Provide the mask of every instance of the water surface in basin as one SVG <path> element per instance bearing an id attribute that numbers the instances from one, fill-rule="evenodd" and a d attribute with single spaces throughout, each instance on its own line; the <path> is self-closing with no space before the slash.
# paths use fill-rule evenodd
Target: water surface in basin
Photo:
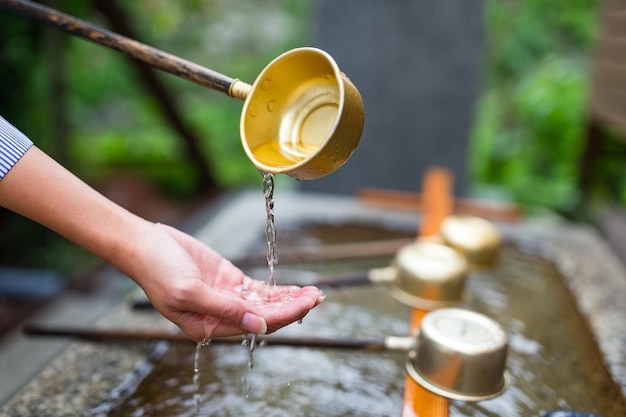
<path id="1" fill-rule="evenodd" d="M 155 363 L 152 372 L 133 386 L 132 392 L 121 401 L 110 404 L 109 416 L 231 416 L 254 415 L 283 416 L 400 416 L 404 383 L 404 354 L 286 347 L 260 347 L 256 349 L 253 368 L 248 370 L 248 349 L 237 346 L 214 345 L 201 349 L 199 388 L 200 409 L 195 413 L 193 372 L 194 344 L 173 347 Z M 450 416 L 536 416 L 555 409 L 569 409 L 596 413 L 606 417 L 623 417 L 626 413 L 626 402 L 616 384 L 611 380 L 585 321 L 579 314 L 574 301 L 564 286 L 560 275 L 551 262 L 511 246 L 505 246 L 496 268 L 469 276 L 468 295 L 462 306 L 492 317 L 504 327 L 510 339 L 508 365 L 512 380 L 510 388 L 500 397 L 476 403 L 450 402 Z M 301 325 L 295 324 L 279 331 L 281 335 L 298 335 L 332 337 L 372 337 L 407 334 L 410 309 L 394 301 L 383 286 L 367 285 L 326 290 L 327 299 L 306 317 Z M 404 234 L 360 225 L 302 225 L 295 229 L 280 229 L 278 251 L 282 245 L 321 244 L 399 236 Z M 280 265 L 276 270 L 276 281 L 281 283 L 312 279 L 319 274 L 328 275 L 351 273 L 389 264 L 390 258 L 381 258 L 328 262 L 320 261 L 296 265 Z M 260 274 L 268 272 L 260 265 Z"/>

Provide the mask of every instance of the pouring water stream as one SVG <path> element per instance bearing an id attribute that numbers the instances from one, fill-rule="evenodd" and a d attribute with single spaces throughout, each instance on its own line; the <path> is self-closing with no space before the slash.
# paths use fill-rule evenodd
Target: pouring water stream
<path id="1" fill-rule="evenodd" d="M 272 292 L 276 285 L 274 274 L 274 267 L 278 260 L 276 252 L 276 228 L 274 214 L 274 175 L 266 172 L 262 172 L 263 179 L 262 182 L 266 213 L 266 219 L 265 232 L 267 244 L 267 255 L 266 255 L 269 272 L 267 281 L 268 291 L 265 296 L 269 298 L 272 296 Z M 210 344 L 210 339 L 205 339 L 197 344 L 194 357 L 193 374 L 193 384 L 195 389 L 194 398 L 194 403 L 196 412 L 199 410 L 201 401 L 200 390 L 200 375 L 199 366 L 200 352 L 201 348 Z M 253 369 L 253 358 L 257 343 L 257 334 L 250 334 L 243 337 L 242 345 L 248 349 L 248 368 Z M 247 290 L 243 287 L 242 293 Z M 244 385 L 247 385 L 244 380 Z"/>

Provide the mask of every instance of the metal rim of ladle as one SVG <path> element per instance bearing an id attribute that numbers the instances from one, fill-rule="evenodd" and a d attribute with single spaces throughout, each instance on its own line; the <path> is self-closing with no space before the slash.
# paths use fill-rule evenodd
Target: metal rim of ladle
<path id="1" fill-rule="evenodd" d="M 458 305 L 467 300 L 467 291 L 465 291 L 465 283 L 468 271 L 468 265 L 465 256 L 454 249 L 439 242 L 423 241 L 417 241 L 402 248 L 398 251 L 392 265 L 386 269 L 395 271 L 394 275 L 389 272 L 387 281 L 391 284 L 389 290 L 391 296 L 397 301 L 410 307 L 429 310 Z M 416 265 L 415 260 L 419 258 L 435 260 L 430 269 L 424 269 Z M 437 267 L 437 271 L 433 272 L 433 267 Z"/>
<path id="2" fill-rule="evenodd" d="M 414 379 L 419 384 L 426 389 L 434 393 L 447 398 L 455 400 L 476 402 L 491 399 L 499 396 L 510 386 L 510 374 L 508 370 L 504 371 L 499 387 L 495 391 L 481 394 L 469 394 L 457 391 L 446 389 L 434 384 L 420 374 L 415 367 L 412 359 L 417 352 L 411 351 L 405 360 L 405 368 L 410 377 Z"/>
<path id="3" fill-rule="evenodd" d="M 408 352 L 405 362 L 405 368 L 409 376 L 426 389 L 434 393 L 447 398 L 464 401 L 480 401 L 494 398 L 502 394 L 510 384 L 510 375 L 506 366 L 506 359 L 508 347 L 508 339 L 505 332 L 497 322 L 483 314 L 460 308 L 449 308 L 435 310 L 425 316 L 415 337 L 415 348 Z"/>

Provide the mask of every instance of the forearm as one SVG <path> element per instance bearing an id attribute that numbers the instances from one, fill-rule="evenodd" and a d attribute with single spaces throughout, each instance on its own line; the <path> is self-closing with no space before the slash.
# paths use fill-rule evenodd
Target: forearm
<path id="1" fill-rule="evenodd" d="M 71 240 L 121 269 L 127 269 L 130 265 L 124 265 L 124 259 L 132 259 L 128 252 L 133 250 L 133 240 L 145 228 L 148 223 L 107 199 L 64 168 L 40 150 L 33 146 L 0 181 L 0 205 L 31 219 L 53 230 Z"/>
<path id="2" fill-rule="evenodd" d="M 11 153 L 11 158 L 2 158 L 5 175 L 0 177 L 0 205 L 29 218 L 55 231 L 102 258 L 137 282 L 159 311 L 195 340 L 246 333 L 264 333 L 274 331 L 301 318 L 324 298 L 319 290 L 312 287 L 301 288 L 285 286 L 272 289 L 274 299 L 249 300 L 242 296 L 242 288 L 257 286 L 267 289 L 267 285 L 261 282 L 256 283 L 228 261 L 194 238 L 168 226 L 155 224 L 142 219 L 109 200 L 68 171 L 33 145 L 27 152 Z M 6 144 L 13 147 L 16 130 L 10 129 Z M 10 125 L 0 123 L 0 129 Z"/>

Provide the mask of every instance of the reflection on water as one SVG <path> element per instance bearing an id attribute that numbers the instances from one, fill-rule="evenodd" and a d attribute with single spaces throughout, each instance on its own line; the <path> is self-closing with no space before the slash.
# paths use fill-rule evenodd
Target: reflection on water
<path id="1" fill-rule="evenodd" d="M 193 374 L 194 345 L 173 347 L 155 364 L 153 372 L 138 383 L 134 392 L 110 412 L 109 416 L 246 416 L 251 415 L 284 416 L 400 416 L 404 379 L 404 354 L 284 347 L 257 347 L 254 369 L 247 368 L 248 352 L 243 346 L 214 345 L 201 349 L 199 409 L 195 414 Z M 512 380 L 510 388 L 500 397 L 476 403 L 450 402 L 450 416 L 539 416 L 550 410 L 568 409 L 598 413 L 604 417 L 623 417 L 626 413 L 626 402 L 606 371 L 588 329 L 551 263 L 509 247 L 503 251 L 500 262 L 493 270 L 471 275 L 468 285 L 469 296 L 464 306 L 493 318 L 504 327 L 510 338 L 508 365 Z M 295 324 L 281 330 L 279 334 L 333 337 L 371 337 L 407 334 L 410 309 L 397 303 L 389 296 L 385 287 L 374 285 L 326 290 L 327 299 L 306 317 L 301 325 Z M 325 275 L 361 271 L 388 264 L 388 259 L 289 265 L 290 270 L 277 269 L 277 274 L 284 273 L 290 277 L 278 277 L 279 282 L 295 279 L 293 270 L 303 270 L 308 278 L 314 271 Z M 311 239 L 300 230 L 286 230 L 280 236 L 288 240 Z M 329 241 L 318 235 L 315 239 Z"/>
<path id="2" fill-rule="evenodd" d="M 563 286 L 561 278 L 552 263 L 514 250 L 510 248 L 503 253 L 500 267 L 488 274 L 472 276 L 470 283 L 472 298 L 469 307 L 495 318 L 508 330 L 510 342 L 508 364 L 512 377 L 511 388 L 499 398 L 474 404 L 452 403 L 451 415 L 468 416 L 517 416 L 540 415 L 555 409 L 566 409 L 598 413 L 603 416 L 626 416 L 626 403 L 617 385 L 613 383 L 604 366 L 599 352 L 585 321 L 579 314 L 573 299 Z"/>

